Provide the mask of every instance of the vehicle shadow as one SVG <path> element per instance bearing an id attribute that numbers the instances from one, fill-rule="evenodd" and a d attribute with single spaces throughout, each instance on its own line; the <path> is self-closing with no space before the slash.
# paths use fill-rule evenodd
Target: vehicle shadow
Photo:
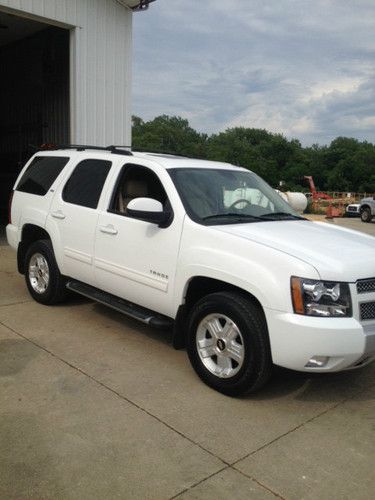
<path id="1" fill-rule="evenodd" d="M 351 370 L 335 373 L 307 373 L 290 370 L 275 366 L 273 374 L 268 384 L 259 391 L 246 397 L 246 399 L 261 400 L 277 399 L 294 393 L 294 399 L 309 402 L 339 402 L 348 398 L 354 398 L 366 401 L 374 398 L 375 378 L 375 363 L 371 364 L 358 370 Z"/>

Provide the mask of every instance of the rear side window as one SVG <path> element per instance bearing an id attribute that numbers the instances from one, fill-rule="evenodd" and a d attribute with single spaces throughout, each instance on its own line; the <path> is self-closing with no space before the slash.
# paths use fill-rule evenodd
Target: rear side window
<path id="1" fill-rule="evenodd" d="M 64 201 L 74 204 L 90 208 L 96 208 L 98 204 L 102 189 L 111 166 L 111 162 L 102 160 L 92 159 L 87 159 L 78 164 L 67 182 L 64 188 L 62 195 Z"/>
<path id="2" fill-rule="evenodd" d="M 61 157 L 41 156 L 35 158 L 26 170 L 20 180 L 16 188 L 17 191 L 19 191 L 37 195 L 44 196 L 69 160 L 69 157 Z"/>

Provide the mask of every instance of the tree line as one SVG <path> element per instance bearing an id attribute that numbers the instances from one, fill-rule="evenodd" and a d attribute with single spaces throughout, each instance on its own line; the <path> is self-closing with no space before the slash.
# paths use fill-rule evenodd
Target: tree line
<path id="1" fill-rule="evenodd" d="M 303 178 L 306 174 L 313 176 L 317 189 L 324 191 L 345 191 L 375 193 L 375 144 L 346 137 L 338 137 L 329 144 L 322 146 L 315 144 L 310 147 L 303 147 L 298 139 L 287 139 L 283 135 L 272 133 L 262 129 L 239 127 L 231 128 L 217 134 L 209 135 L 195 131 L 186 119 L 174 116 L 161 115 L 147 122 L 136 116 L 132 117 L 133 150 L 162 152 L 204 159 L 227 162 L 247 168 L 257 173 L 275 188 L 279 185 L 279 181 L 285 181 L 285 189 L 307 191 L 308 187 Z"/>

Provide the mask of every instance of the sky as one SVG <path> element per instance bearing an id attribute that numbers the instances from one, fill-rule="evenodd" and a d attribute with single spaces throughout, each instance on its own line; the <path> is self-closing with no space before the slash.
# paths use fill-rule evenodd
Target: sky
<path id="1" fill-rule="evenodd" d="M 136 13 L 133 18 L 133 113 L 147 121 L 162 114 L 187 118 L 192 127 L 201 132 L 212 134 L 237 126 L 261 128 L 300 140 L 303 145 L 328 144 L 337 136 L 353 137 L 375 143 L 375 0 L 156 0 L 147 11 Z"/>

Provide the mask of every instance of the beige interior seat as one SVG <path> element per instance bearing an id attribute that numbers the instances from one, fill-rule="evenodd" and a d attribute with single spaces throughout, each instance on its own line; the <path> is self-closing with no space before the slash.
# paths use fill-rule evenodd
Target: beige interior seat
<path id="1" fill-rule="evenodd" d="M 122 188 L 119 192 L 118 203 L 118 208 L 121 213 L 126 213 L 126 209 L 128 204 L 132 199 L 140 197 L 148 197 L 148 187 L 146 183 L 142 180 L 138 179 L 128 179 Z"/>

